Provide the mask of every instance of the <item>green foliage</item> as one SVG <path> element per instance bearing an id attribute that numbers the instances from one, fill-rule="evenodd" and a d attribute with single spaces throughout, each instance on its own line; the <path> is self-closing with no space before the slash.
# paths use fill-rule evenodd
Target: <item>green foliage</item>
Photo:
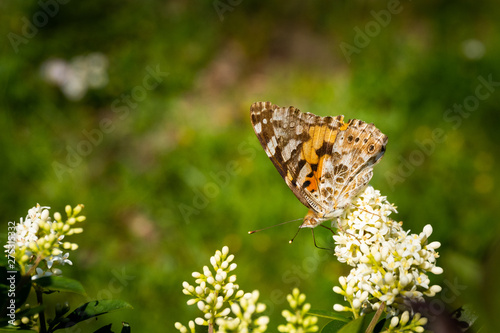
<path id="1" fill-rule="evenodd" d="M 72 279 L 60 276 L 45 276 L 36 280 L 36 284 L 42 287 L 49 292 L 57 291 L 64 292 L 71 292 L 80 294 L 84 295 L 85 293 L 84 289 L 82 285 L 79 281 Z"/>
<path id="2" fill-rule="evenodd" d="M 345 323 L 350 321 L 348 318 L 347 314 L 345 314 L 337 312 L 322 310 L 321 310 L 314 309 L 309 311 L 309 314 L 319 317 L 325 318 L 329 319 L 333 321 L 339 321 Z"/>
<path id="3" fill-rule="evenodd" d="M 248 118 L 248 109 L 253 101 L 266 100 L 323 115 L 343 115 L 375 123 L 389 138 L 386 154 L 374 171 L 373 185 L 398 206 L 397 220 L 405 221 L 405 228 L 419 231 L 428 222 L 434 226 L 434 240 L 440 241 L 444 275 L 432 284 L 448 285 L 449 307 L 472 302 L 486 319 L 498 313 L 499 286 L 498 207 L 500 196 L 498 109 L 500 94 L 498 87 L 470 113 L 445 113 L 475 94 L 480 77 L 500 81 L 499 5 L 490 0 L 478 4 L 471 1 L 401 2 L 402 10 L 348 62 L 339 46 L 342 41 L 354 45 L 355 27 L 362 29 L 373 19 L 371 12 L 386 9 L 387 3 L 370 3 L 359 1 L 305 2 L 241 2 L 223 13 L 223 22 L 211 2 L 155 1 L 59 2 L 58 12 L 15 52 L 6 34 L 23 35 L 24 16 L 29 20 L 42 10 L 38 2 L 4 1 L 0 11 L 5 47 L 0 49 L 0 133 L 2 221 L 6 223 L 37 202 L 56 207 L 85 202 L 89 223 L 84 234 L 76 236 L 80 248 L 73 261 L 80 262 L 68 276 L 82 281 L 91 300 L 99 295 L 127 300 L 137 308 L 127 320 L 144 331 L 155 332 L 178 321 L 186 322 L 193 314 L 178 291 L 185 276 L 215 249 L 227 244 L 243 263 L 236 272 L 242 288 L 256 287 L 268 298 L 270 322 L 280 321 L 279 308 L 292 288 L 299 287 L 316 308 L 327 309 L 342 299 L 330 290 L 345 269 L 313 245 L 309 235 L 302 231 L 292 245 L 287 244 L 298 226 L 292 223 L 249 236 L 245 232 L 305 216 L 306 210 L 284 184 L 257 142 Z M 107 55 L 109 83 L 104 88 L 91 90 L 79 101 L 69 101 L 57 86 L 45 82 L 40 76 L 40 65 L 49 58 L 70 59 L 96 51 Z M 143 83 L 148 65 L 170 74 L 135 107 L 128 107 L 121 99 Z M 477 39 L 484 47 L 483 57 L 467 58 L 463 42 Z M 315 235 L 320 246 L 333 247 L 328 231 L 318 230 Z M 433 129 L 442 129 L 446 140 L 433 140 Z M 88 154 L 74 153 L 84 142 L 90 142 Z M 204 193 L 207 185 L 213 183 L 220 190 L 208 196 Z M 105 131 L 100 122 L 109 118 L 114 129 Z M 54 162 L 68 167 L 61 175 L 55 171 Z M 82 304 L 81 296 L 73 295 L 70 303 Z M 122 321 L 121 314 L 109 313 L 109 318 Z M 3 227 L 0 243 L 7 237 Z M 184 215 L 180 207 L 191 208 Z"/>
<path id="4" fill-rule="evenodd" d="M 321 333 L 360 333 L 365 332 L 370 322 L 375 313 L 363 316 L 351 321 L 347 324 L 341 321 L 334 320 L 325 325 L 321 331 Z"/>
<path id="5" fill-rule="evenodd" d="M 49 327 L 49 331 L 54 331 L 59 329 L 63 329 L 71 327 L 83 321 L 114 311 L 121 309 L 132 309 L 132 306 L 126 302 L 118 300 L 101 300 L 99 301 L 94 301 L 86 303 L 76 309 L 63 318 L 56 317 Z"/>

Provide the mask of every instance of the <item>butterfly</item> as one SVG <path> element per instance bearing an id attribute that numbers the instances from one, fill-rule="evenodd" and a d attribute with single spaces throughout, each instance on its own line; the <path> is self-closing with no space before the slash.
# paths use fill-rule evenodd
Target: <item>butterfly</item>
<path id="1" fill-rule="evenodd" d="M 309 209 L 300 227 L 314 228 L 324 222 L 340 216 L 353 200 L 367 185 L 373 175 L 373 168 L 381 159 L 385 151 L 388 137 L 372 124 L 368 124 L 354 118 L 345 123 L 343 115 L 322 117 L 309 113 L 304 113 L 293 107 L 280 107 L 269 102 L 256 102 L 250 107 L 251 121 L 254 130 L 263 148 L 286 183 L 301 203 Z"/>

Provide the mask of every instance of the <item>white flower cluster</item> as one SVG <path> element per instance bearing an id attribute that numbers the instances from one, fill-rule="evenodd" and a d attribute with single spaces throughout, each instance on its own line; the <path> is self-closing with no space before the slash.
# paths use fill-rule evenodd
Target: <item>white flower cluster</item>
<path id="1" fill-rule="evenodd" d="M 21 269 L 23 274 L 30 272 L 32 279 L 36 279 L 42 276 L 57 275 L 61 274 L 61 270 L 54 267 L 54 264 L 73 264 L 68 258 L 70 253 L 65 253 L 60 249 L 70 250 L 74 250 L 78 248 L 78 244 L 67 242 L 61 242 L 65 236 L 80 233 L 84 230 L 81 228 L 75 228 L 74 223 L 85 221 L 85 216 L 77 216 L 81 211 L 84 205 L 78 205 L 73 209 L 68 205 L 65 210 L 69 218 L 64 223 L 60 214 L 55 212 L 53 222 L 49 216 L 49 207 L 37 205 L 29 210 L 25 220 L 21 218 L 19 223 L 15 225 L 15 231 L 9 233 L 9 239 L 7 245 L 5 245 L 6 253 L 15 258 Z"/>
<path id="2" fill-rule="evenodd" d="M 270 319 L 266 316 L 261 316 L 254 319 L 254 314 L 259 314 L 265 311 L 266 307 L 263 303 L 257 303 L 259 296 L 259 292 L 256 290 L 251 293 L 246 294 L 239 300 L 239 304 L 234 302 L 231 306 L 232 313 L 236 318 L 227 317 L 223 318 L 217 318 L 216 323 L 218 326 L 218 333 L 235 332 L 243 333 L 254 332 L 265 332 Z"/>
<path id="3" fill-rule="evenodd" d="M 425 331 L 424 326 L 428 321 L 426 317 L 421 317 L 420 313 L 415 313 L 410 321 L 410 316 L 409 311 L 404 311 L 400 317 L 396 316 L 392 317 L 390 323 L 389 328 L 386 330 L 389 332 L 415 332 L 420 333 Z"/>
<path id="4" fill-rule="evenodd" d="M 197 286 L 192 286 L 187 282 L 183 282 L 183 293 L 193 297 L 186 303 L 189 305 L 197 304 L 198 308 L 204 313 L 203 317 L 198 317 L 193 321 L 188 322 L 189 330 L 179 322 L 175 323 L 175 327 L 182 333 L 191 332 L 195 332 L 195 324 L 201 326 L 207 326 L 213 331 L 217 324 L 219 328 L 218 332 L 248 332 L 246 331 L 263 332 L 267 329 L 268 317 L 257 315 L 265 311 L 265 305 L 257 302 L 259 295 L 257 291 L 250 294 L 245 294 L 236 283 L 236 275 L 228 275 L 238 266 L 233 261 L 234 255 L 229 255 L 229 249 L 225 245 L 221 251 L 217 250 L 214 256 L 210 257 L 210 261 L 213 271 L 207 266 L 203 266 L 203 273 L 195 272 L 192 275 L 195 279 Z M 231 311 L 236 317 L 234 318 L 230 317 Z"/>
<path id="5" fill-rule="evenodd" d="M 278 331 L 281 332 L 295 333 L 304 332 L 318 332 L 318 326 L 316 325 L 318 318 L 314 316 L 308 316 L 307 314 L 311 307 L 309 303 L 305 303 L 306 298 L 305 294 L 301 294 L 298 288 L 294 288 L 291 294 L 287 295 L 287 300 L 291 307 L 293 312 L 285 309 L 282 313 L 283 317 L 286 319 L 287 323 L 286 325 L 278 325 Z"/>
<path id="6" fill-rule="evenodd" d="M 42 77 L 47 81 L 58 85 L 65 96 L 70 100 L 79 100 L 83 98 L 89 88 L 97 89 L 105 86 L 108 82 L 108 76 L 107 72 L 108 64 L 108 59 L 104 54 L 97 52 L 82 56 L 78 56 L 74 58 L 69 62 L 59 58 L 49 59 L 42 64 L 41 71 Z"/>
<path id="7" fill-rule="evenodd" d="M 408 301 L 422 301 L 424 295 L 433 296 L 442 289 L 437 285 L 431 286 L 427 273 L 441 274 L 443 270 L 436 265 L 436 260 L 439 256 L 435 250 L 441 246 L 439 242 L 428 243 L 428 239 L 432 232 L 432 227 L 428 224 L 420 234 L 410 234 L 402 229 L 402 223 L 395 222 L 388 217 L 392 212 L 396 212 L 395 207 L 369 185 L 366 190 L 355 199 L 352 204 L 339 219 L 339 233 L 333 237 L 336 243 L 335 254 L 340 262 L 346 263 L 353 267 L 348 276 L 339 278 L 340 285 L 333 288 L 336 293 L 343 295 L 349 306 L 335 304 L 334 311 L 351 311 L 355 318 L 362 314 L 376 310 L 385 302 L 388 316 L 396 316 L 409 308 Z"/>

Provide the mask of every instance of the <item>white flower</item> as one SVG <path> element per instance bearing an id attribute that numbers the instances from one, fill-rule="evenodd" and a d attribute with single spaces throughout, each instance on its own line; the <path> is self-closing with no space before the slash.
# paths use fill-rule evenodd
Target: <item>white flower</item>
<path id="1" fill-rule="evenodd" d="M 78 56 L 74 58 L 69 62 L 59 58 L 46 60 L 41 67 L 41 74 L 45 81 L 58 85 L 67 98 L 71 100 L 79 100 L 84 96 L 89 88 L 95 89 L 104 87 L 108 82 L 108 73 L 107 75 L 108 60 L 106 56 L 100 53 L 92 53 L 85 56 Z"/>
<path id="2" fill-rule="evenodd" d="M 437 242 L 428 243 L 428 239 L 432 233 L 432 227 L 428 224 L 420 234 L 411 234 L 402 229 L 402 223 L 395 222 L 388 217 L 392 212 L 396 212 L 395 206 L 377 191 L 370 186 L 353 200 L 352 206 L 345 210 L 344 214 L 339 218 L 338 224 L 340 228 L 338 235 L 333 236 L 336 244 L 335 254 L 340 262 L 344 262 L 353 267 L 347 277 L 339 279 L 341 287 L 334 287 L 334 292 L 343 295 L 350 306 L 334 305 L 334 311 L 352 311 L 355 317 L 364 313 L 378 309 L 383 301 L 387 305 L 386 312 L 393 315 L 398 314 L 407 298 L 417 301 L 423 300 L 423 294 L 432 295 L 441 289 L 437 286 L 429 286 L 428 272 L 436 274 L 442 273 L 442 269 L 436 265 L 436 259 L 439 255 L 435 250 L 441 245 Z"/>
<path id="3" fill-rule="evenodd" d="M 319 318 L 307 314 L 311 307 L 309 303 L 305 303 L 306 298 L 305 294 L 301 294 L 298 288 L 294 288 L 291 294 L 287 295 L 287 300 L 290 305 L 292 312 L 288 310 L 284 310 L 282 313 L 283 317 L 286 319 L 287 323 L 286 325 L 278 325 L 278 331 L 281 332 L 297 333 L 300 332 L 317 332 L 319 328 L 316 324 Z"/>
<path id="4" fill-rule="evenodd" d="M 234 314 L 235 318 L 230 317 L 228 316 L 219 318 L 215 321 L 219 327 L 218 333 L 233 332 L 265 332 L 270 319 L 266 316 L 260 316 L 259 314 L 265 311 L 266 306 L 262 303 L 257 303 L 259 296 L 259 292 L 256 290 L 251 293 L 247 293 L 240 299 L 239 304 L 234 302 L 231 306 L 231 312 Z"/>
<path id="5" fill-rule="evenodd" d="M 177 330 L 184 332 L 195 332 L 195 324 L 199 326 L 207 326 L 218 327 L 218 332 L 264 332 L 267 328 L 269 317 L 260 315 L 266 308 L 264 304 L 257 302 L 259 295 L 258 291 L 245 294 L 236 283 L 236 275 L 227 274 L 236 268 L 236 264 L 232 262 L 235 256 L 229 253 L 228 246 L 224 246 L 221 251 L 217 250 L 214 256 L 209 259 L 211 267 L 203 266 L 203 273 L 195 272 L 191 274 L 195 279 L 197 286 L 192 286 L 187 282 L 183 282 L 183 293 L 192 297 L 186 304 L 191 305 L 196 304 L 199 310 L 203 313 L 203 317 L 196 318 L 194 322 L 190 322 L 190 331 L 186 327 L 179 323 L 174 324 Z"/>
<path id="6" fill-rule="evenodd" d="M 68 259 L 70 253 L 63 253 L 61 249 L 68 249 L 75 250 L 78 246 L 77 244 L 68 242 L 63 243 L 61 242 L 64 237 L 73 233 L 79 228 L 72 228 L 70 221 L 81 222 L 85 220 L 85 216 L 76 216 L 81 212 L 83 205 L 76 206 L 73 211 L 69 205 L 66 210 L 68 217 L 67 221 L 63 222 L 59 213 L 54 214 L 55 221 L 53 223 L 49 216 L 49 211 L 50 207 L 43 206 L 37 205 L 29 209 L 26 218 L 21 218 L 19 223 L 15 227 L 15 232 L 10 235 L 8 243 L 5 247 L 9 255 L 13 256 L 21 268 L 22 273 L 31 272 L 33 279 L 52 274 L 60 274 L 61 270 L 54 268 L 54 265 L 63 265 L 67 264 L 72 265 L 72 261 Z M 33 269 L 33 264 L 37 264 L 36 269 Z"/>

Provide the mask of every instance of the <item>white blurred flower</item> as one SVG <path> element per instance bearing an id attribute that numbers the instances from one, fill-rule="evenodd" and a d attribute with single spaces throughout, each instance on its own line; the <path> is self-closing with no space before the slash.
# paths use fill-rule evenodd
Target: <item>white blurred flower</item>
<path id="1" fill-rule="evenodd" d="M 98 52 L 92 53 L 85 56 L 77 56 L 68 62 L 62 59 L 56 58 L 45 61 L 41 66 L 41 75 L 46 81 L 57 85 L 68 99 L 76 101 L 84 97 L 89 88 L 96 89 L 106 86 L 109 80 L 107 72 L 108 64 L 108 59 L 104 54 Z"/>
<path id="2" fill-rule="evenodd" d="M 464 41 L 463 41 L 461 45 L 463 54 L 469 59 L 473 60 L 477 60 L 482 58 L 484 55 L 486 50 L 484 45 L 480 40 L 474 39 L 469 39 Z"/>

